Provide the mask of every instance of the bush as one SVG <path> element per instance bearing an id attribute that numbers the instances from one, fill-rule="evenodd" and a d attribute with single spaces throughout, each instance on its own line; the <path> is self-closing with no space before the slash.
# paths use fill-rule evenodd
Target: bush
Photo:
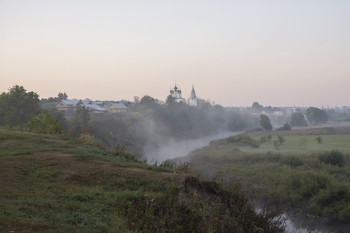
<path id="1" fill-rule="evenodd" d="M 321 163 L 329 164 L 335 166 L 343 167 L 345 164 L 345 157 L 343 153 L 335 150 L 328 152 L 319 155 L 318 157 Z"/>
<path id="2" fill-rule="evenodd" d="M 43 112 L 38 115 L 30 119 L 28 123 L 29 130 L 36 133 L 47 134 L 60 134 L 63 132 L 62 125 L 51 115 L 45 112 Z"/>
<path id="3" fill-rule="evenodd" d="M 327 189 L 328 185 L 330 184 L 330 180 L 328 176 L 328 175 L 320 173 L 313 172 L 309 172 L 301 173 L 293 175 L 290 179 L 288 187 L 291 200 L 296 204 L 304 203 L 306 201 L 310 200 L 313 196 L 317 195 L 320 190 L 324 190 Z"/>
<path id="4" fill-rule="evenodd" d="M 283 136 L 279 135 L 276 137 L 278 137 L 278 141 L 280 145 L 283 145 L 285 141 L 285 138 Z"/>
<path id="5" fill-rule="evenodd" d="M 311 206 L 314 213 L 321 216 L 332 216 L 337 219 L 345 222 L 350 220 L 350 210 L 347 204 L 350 200 L 350 192 L 349 185 L 334 183 L 336 184 L 330 184 L 328 188 L 319 192 L 311 201 Z"/>
<path id="6" fill-rule="evenodd" d="M 291 130 L 291 126 L 287 123 L 286 122 L 283 126 L 277 129 L 279 131 L 287 131 Z"/>
<path id="7" fill-rule="evenodd" d="M 289 166 L 292 168 L 295 168 L 300 166 L 304 164 L 303 163 L 302 161 L 299 157 L 295 156 L 289 156 L 285 158 L 284 158 L 281 163 Z"/>
<path id="8" fill-rule="evenodd" d="M 247 134 L 241 134 L 239 135 L 230 137 L 226 140 L 230 143 L 235 143 L 244 145 L 248 145 L 254 148 L 258 148 L 260 145 L 261 144 L 257 141 L 253 139 Z"/>
<path id="9" fill-rule="evenodd" d="M 269 139 L 265 136 L 264 136 L 260 138 L 260 142 L 261 144 L 267 142 L 268 140 Z"/>
<path id="10" fill-rule="evenodd" d="M 319 144 L 322 144 L 322 140 L 323 141 L 321 137 L 320 136 L 315 139 Z"/>
<path id="11" fill-rule="evenodd" d="M 137 158 L 134 155 L 127 152 L 125 147 L 119 144 L 117 144 L 117 146 L 115 148 L 114 156 L 121 157 L 126 158 L 124 159 L 130 160 L 136 162 L 138 162 Z"/>

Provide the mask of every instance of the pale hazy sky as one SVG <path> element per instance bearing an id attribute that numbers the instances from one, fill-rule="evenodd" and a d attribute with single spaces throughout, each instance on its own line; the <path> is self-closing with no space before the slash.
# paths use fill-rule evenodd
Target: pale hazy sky
<path id="1" fill-rule="evenodd" d="M 164 101 L 176 80 L 182 89 L 184 98 L 188 98 L 193 84 L 198 96 L 226 106 L 248 106 L 257 101 L 265 106 L 269 105 L 276 106 L 336 106 L 350 105 L 350 0 L 243 0 L 221 1 L 161 0 L 157 1 L 135 0 L 112 1 L 62 0 L 0 0 L 0 93 L 15 85 L 22 85 L 29 91 L 36 91 L 42 98 L 57 96 L 58 92 L 66 92 L 70 98 L 83 98 L 116 100 L 123 99 L 133 100 L 135 96 L 149 95 Z"/>

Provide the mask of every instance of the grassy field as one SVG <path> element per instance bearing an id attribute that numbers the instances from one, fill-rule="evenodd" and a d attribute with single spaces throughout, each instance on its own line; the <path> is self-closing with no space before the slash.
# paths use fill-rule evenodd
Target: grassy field
<path id="1" fill-rule="evenodd" d="M 238 187 L 224 189 L 214 182 L 203 181 L 185 171 L 188 167 L 180 166 L 176 169 L 169 164 L 165 166 L 150 166 L 144 163 L 133 160 L 132 156 L 120 150 L 116 151 L 108 151 L 95 144 L 93 140 L 87 136 L 74 140 L 58 136 L 43 135 L 0 129 L 0 232 L 233 232 L 280 232 L 279 228 L 270 222 L 270 216 L 256 214 Z"/>
<path id="2" fill-rule="evenodd" d="M 251 132 L 213 142 L 205 148 L 192 152 L 189 157 L 189 161 L 193 164 L 193 169 L 201 175 L 209 179 L 213 179 L 225 184 L 238 182 L 242 183 L 248 193 L 254 198 L 266 200 L 281 206 L 287 207 L 291 206 L 301 208 L 317 216 L 325 216 L 337 221 L 350 222 L 350 128 L 330 128 L 282 131 Z"/>

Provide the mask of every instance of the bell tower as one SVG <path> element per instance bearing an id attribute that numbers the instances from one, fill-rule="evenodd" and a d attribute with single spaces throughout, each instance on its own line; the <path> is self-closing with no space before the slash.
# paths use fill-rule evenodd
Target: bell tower
<path id="1" fill-rule="evenodd" d="M 192 86 L 191 95 L 189 101 L 189 105 L 192 106 L 197 106 L 197 97 L 195 92 L 194 85 Z"/>

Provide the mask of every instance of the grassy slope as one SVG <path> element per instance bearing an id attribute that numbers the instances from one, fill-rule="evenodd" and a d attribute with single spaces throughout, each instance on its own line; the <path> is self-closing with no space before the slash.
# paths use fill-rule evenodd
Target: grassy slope
<path id="1" fill-rule="evenodd" d="M 55 136 L 34 134 L 0 129 L 0 232 L 233 232 L 260 232 L 269 230 L 276 232 L 268 223 L 268 218 L 261 215 L 256 215 L 240 192 L 238 188 L 234 188 L 230 191 L 224 190 L 215 183 L 200 181 L 196 178 L 187 174 L 128 160 L 123 157 L 116 156 L 110 152 L 90 144 L 79 141 L 65 140 Z"/>
<path id="2" fill-rule="evenodd" d="M 278 131 L 264 132 L 254 132 L 246 134 L 253 140 L 260 142 L 261 138 L 272 134 L 271 140 L 266 141 L 256 148 L 248 143 L 236 142 L 225 139 L 212 142 L 210 146 L 194 152 L 189 157 L 193 165 L 193 169 L 203 176 L 209 179 L 216 179 L 222 182 L 231 183 L 237 181 L 243 182 L 254 197 L 269 198 L 280 203 L 288 202 L 296 206 L 301 206 L 315 215 L 326 216 L 346 222 L 350 222 L 350 178 L 350 128 L 325 128 L 282 132 Z M 332 150 L 339 150 L 345 154 L 345 167 L 340 167 L 321 163 L 318 158 L 318 154 Z M 278 140 L 277 135 L 282 135 L 285 141 L 282 145 L 276 148 L 273 143 Z M 317 142 L 316 137 L 322 137 L 322 143 Z M 207 171 L 217 171 L 212 173 Z"/>

